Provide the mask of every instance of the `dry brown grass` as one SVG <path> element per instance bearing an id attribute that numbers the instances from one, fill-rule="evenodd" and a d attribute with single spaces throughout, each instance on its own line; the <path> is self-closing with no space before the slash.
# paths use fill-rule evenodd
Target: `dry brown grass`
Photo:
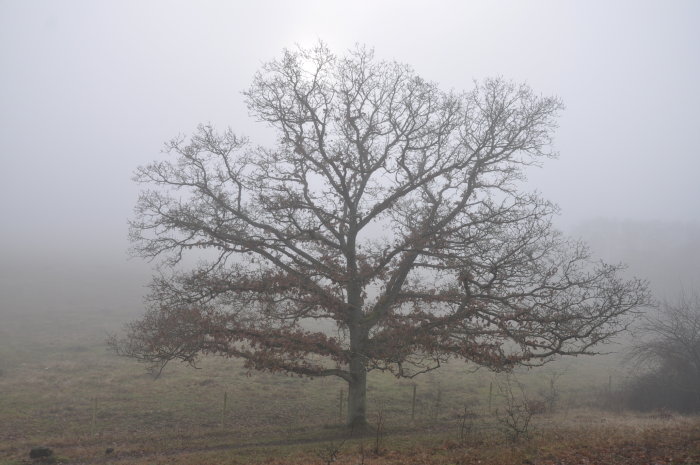
<path id="1" fill-rule="evenodd" d="M 491 375 L 486 372 L 468 373 L 461 364 L 418 378 L 418 400 L 415 423 L 410 422 L 412 385 L 381 374 L 372 374 L 369 381 L 370 419 L 382 404 L 385 413 L 387 434 L 381 455 L 372 455 L 373 436 L 347 438 L 347 431 L 338 425 L 338 393 L 343 384 L 331 379 L 310 380 L 247 372 L 236 362 L 216 359 L 205 360 L 200 371 L 174 365 L 156 382 L 139 365 L 107 353 L 97 325 L 103 322 L 95 316 L 95 329 L 84 322 L 79 331 L 63 329 L 52 320 L 24 321 L 26 328 L 46 327 L 44 331 L 6 330 L 0 345 L 0 465 L 25 463 L 31 447 L 52 447 L 59 461 L 68 464 L 244 464 L 249 463 L 294 464 L 321 464 L 317 451 L 332 441 L 345 440 L 337 464 L 356 465 L 361 463 L 360 448 L 365 447 L 365 465 L 404 464 L 541 464 L 608 463 L 612 464 L 653 463 L 698 463 L 698 418 L 680 416 L 612 414 L 591 410 L 561 410 L 555 415 L 536 415 L 530 440 L 509 444 L 493 415 L 486 415 Z M 562 380 L 562 404 L 578 405 L 592 386 L 607 385 L 609 368 L 573 368 Z M 536 396 L 547 380 L 534 371 L 524 375 L 529 394 Z M 466 407 L 477 414 L 467 436 L 460 434 L 461 417 Z M 222 392 L 228 392 L 229 407 L 224 430 L 220 425 Z M 92 419 L 95 397 L 99 401 L 94 428 Z M 434 415 L 438 396 L 440 400 L 439 415 Z"/>
<path id="2" fill-rule="evenodd" d="M 612 415 L 594 411 L 577 411 L 567 417 L 559 415 L 546 418 L 538 422 L 536 433 L 528 440 L 509 444 L 500 435 L 477 433 L 469 441 L 461 443 L 453 439 L 442 439 L 438 436 L 419 440 L 420 444 L 410 445 L 408 438 L 397 440 L 380 455 L 365 455 L 365 464 L 380 465 L 478 465 L 574 465 L 640 465 L 700 464 L 700 420 L 696 417 L 675 416 L 670 420 L 635 414 Z M 355 445 L 347 450 L 336 463 L 340 465 L 355 465 L 361 462 L 359 446 Z M 316 463 L 308 456 L 292 460 L 286 459 L 270 462 L 276 464 L 296 465 Z"/>
<path id="3" fill-rule="evenodd" d="M 126 436 L 76 437 L 72 442 L 65 438 L 45 444 L 57 451 L 59 462 L 69 464 L 98 463 L 143 465 L 152 464 L 188 465 L 195 464 L 234 464 L 257 463 L 280 465 L 323 464 L 317 453 L 332 442 L 338 444 L 343 441 L 336 465 L 360 465 L 364 456 L 364 465 L 524 465 L 570 465 L 576 464 L 637 465 L 700 464 L 700 417 L 674 415 L 670 418 L 637 414 L 612 414 L 591 410 L 576 410 L 566 413 L 536 417 L 531 438 L 514 443 L 507 441 L 502 433 L 484 418 L 465 440 L 459 441 L 455 422 L 416 425 L 410 428 L 391 427 L 380 454 L 372 454 L 373 442 L 371 432 L 362 437 L 350 437 L 342 428 L 309 430 L 307 434 L 289 438 L 284 431 L 267 430 L 249 431 L 243 436 L 232 437 L 231 433 L 182 430 L 178 436 L 154 431 Z M 3 463 L 21 464 L 28 448 L 4 449 L 11 454 Z M 105 447 L 114 447 L 115 453 L 104 454 Z"/>

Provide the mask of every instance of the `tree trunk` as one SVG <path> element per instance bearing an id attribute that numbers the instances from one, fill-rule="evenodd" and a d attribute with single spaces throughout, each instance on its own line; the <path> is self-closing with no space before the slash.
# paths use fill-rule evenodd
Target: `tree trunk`
<path id="1" fill-rule="evenodd" d="M 351 361 L 350 365 L 350 369 L 353 379 L 348 382 L 349 386 L 348 391 L 348 403 L 347 418 L 348 426 L 352 428 L 363 428 L 367 425 L 366 410 L 366 388 L 367 374 L 366 369 L 360 357 Z"/>

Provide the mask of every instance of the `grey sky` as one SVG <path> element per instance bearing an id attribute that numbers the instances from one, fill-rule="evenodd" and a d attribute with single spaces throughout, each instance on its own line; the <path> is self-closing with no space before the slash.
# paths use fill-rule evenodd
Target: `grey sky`
<path id="1" fill-rule="evenodd" d="M 566 226 L 591 217 L 700 221 L 700 161 L 696 140 L 700 131 L 700 3 L 691 1 L 623 2 L 514 1 L 510 2 L 304 1 L 285 2 L 141 1 L 0 1 L 0 253 L 4 255 L 83 253 L 122 261 L 128 246 L 126 221 L 135 202 L 137 187 L 130 181 L 133 169 L 157 157 L 164 141 L 208 121 L 265 142 L 270 133 L 248 118 L 240 91 L 246 89 L 261 63 L 279 55 L 282 48 L 324 40 L 339 54 L 357 42 L 374 46 L 378 57 L 410 63 L 423 76 L 448 88 L 469 89 L 473 79 L 496 75 L 528 82 L 538 93 L 559 95 L 567 105 L 555 142 L 561 156 L 531 174 L 529 184 L 562 207 L 561 223 Z"/>

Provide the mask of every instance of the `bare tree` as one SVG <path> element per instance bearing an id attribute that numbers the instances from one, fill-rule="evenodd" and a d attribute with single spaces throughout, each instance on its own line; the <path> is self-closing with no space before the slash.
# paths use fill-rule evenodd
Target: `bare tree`
<path id="1" fill-rule="evenodd" d="M 173 158 L 139 168 L 135 180 L 150 187 L 140 195 L 131 229 L 135 255 L 162 259 L 169 273 L 155 277 L 146 315 L 130 325 L 125 337 L 112 343 L 118 352 L 163 367 L 170 359 L 195 363 L 200 353 L 242 358 L 249 368 L 313 376 L 337 376 L 349 382 L 348 420 L 351 425 L 366 424 L 366 377 L 369 370 L 385 370 L 406 378 L 438 367 L 451 356 L 502 371 L 519 364 L 541 364 L 556 355 L 592 353 L 592 347 L 626 328 L 628 313 L 648 300 L 645 283 L 618 279 L 619 266 L 591 263 L 586 246 L 563 238 L 550 224 L 556 205 L 516 188 L 526 168 L 555 155 L 550 148 L 555 119 L 563 104 L 557 99 L 537 96 L 529 87 L 491 78 L 462 93 L 441 91 L 436 84 L 423 80 L 408 65 L 375 60 L 372 51 L 360 46 L 341 58 L 321 44 L 311 49 L 286 50 L 281 58 L 264 65 L 245 94 L 250 114 L 274 128 L 279 136 L 274 147 L 258 147 L 228 130 L 222 133 L 201 125 L 190 139 L 176 138 L 166 146 Z M 186 273 L 175 267 L 189 249 L 213 251 L 212 259 Z"/>
<path id="2" fill-rule="evenodd" d="M 640 335 L 630 354 L 637 367 L 643 370 L 641 376 L 634 379 L 628 389 L 633 406 L 642 408 L 667 407 L 694 412 L 700 410 L 700 297 L 696 294 L 690 296 L 683 294 L 674 302 L 663 302 L 657 315 L 648 317 L 642 326 Z"/>

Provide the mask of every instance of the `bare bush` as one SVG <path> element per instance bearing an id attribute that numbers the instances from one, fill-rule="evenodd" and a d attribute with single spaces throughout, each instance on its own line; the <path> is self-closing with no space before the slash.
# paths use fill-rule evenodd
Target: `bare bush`
<path id="1" fill-rule="evenodd" d="M 557 382 L 564 373 L 564 371 L 554 371 L 547 376 L 548 387 L 541 392 L 545 406 L 544 407 L 546 411 L 552 413 L 556 410 L 560 397 L 559 388 Z"/>
<path id="2" fill-rule="evenodd" d="M 376 419 L 375 430 L 375 441 L 374 452 L 376 455 L 380 455 L 384 438 L 386 433 L 385 430 L 385 421 L 384 410 L 381 406 L 377 413 Z"/>
<path id="3" fill-rule="evenodd" d="M 476 416 L 475 412 L 469 409 L 466 405 L 462 414 L 460 418 L 459 431 L 459 439 L 460 443 L 464 444 L 471 437 L 474 432 L 475 426 L 475 420 Z"/>
<path id="4" fill-rule="evenodd" d="M 694 412 L 700 411 L 700 297 L 696 294 L 689 296 L 683 294 L 674 303 L 664 302 L 657 316 L 648 318 L 642 329 L 642 337 L 631 352 L 630 359 L 634 362 L 634 366 L 640 373 L 628 382 L 625 391 L 627 403 L 630 407 L 642 410 L 668 408 L 679 411 Z"/>
<path id="5" fill-rule="evenodd" d="M 535 399 L 537 400 L 529 400 L 527 403 L 527 407 L 532 415 L 537 415 L 546 413 L 548 410 L 548 404 L 543 400 Z"/>
<path id="6" fill-rule="evenodd" d="M 496 383 L 499 395 L 504 400 L 504 405 L 496 410 L 497 418 L 507 438 L 515 442 L 528 437 L 530 432 L 530 424 L 533 413 L 524 388 L 522 384 L 516 379 L 512 375 L 508 374 Z"/>
<path id="7" fill-rule="evenodd" d="M 316 456 L 323 461 L 326 465 L 330 465 L 338 460 L 339 455 L 340 456 L 342 448 L 345 442 L 344 439 L 342 442 L 338 443 L 332 441 L 317 450 L 316 451 Z"/>

